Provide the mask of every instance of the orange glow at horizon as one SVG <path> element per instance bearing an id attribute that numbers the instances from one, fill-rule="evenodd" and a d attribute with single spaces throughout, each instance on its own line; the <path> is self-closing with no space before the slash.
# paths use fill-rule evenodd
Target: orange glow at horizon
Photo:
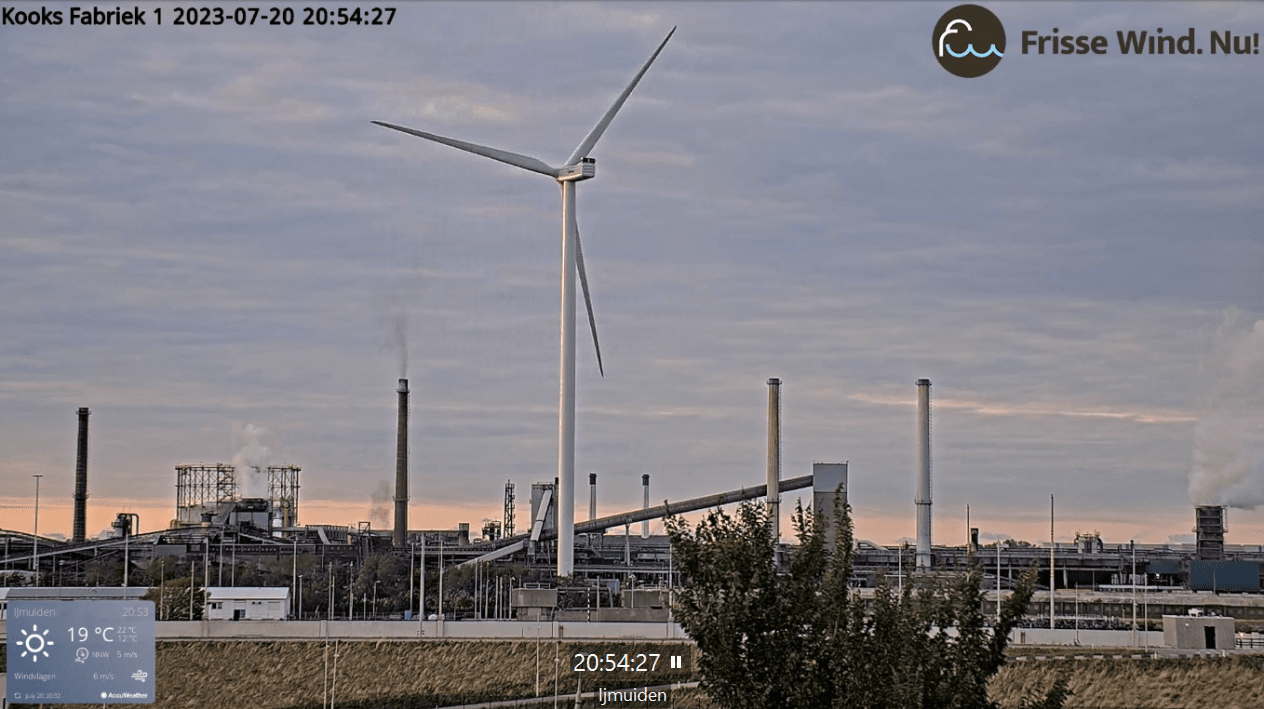
<path id="1" fill-rule="evenodd" d="M 1139 516 L 1132 520 L 1118 517 L 1112 520 L 1071 517 L 1056 519 L 1056 535 L 1058 542 L 1071 542 L 1077 532 L 1099 532 L 1105 545 L 1125 544 L 1132 539 L 1144 543 L 1168 543 L 1170 536 L 1189 534 L 1194 520 L 1191 515 Z M 89 501 L 86 529 L 89 539 L 110 528 L 118 512 L 136 512 L 140 518 L 140 531 L 166 529 L 174 518 L 174 507 L 169 500 L 128 500 L 120 498 L 94 498 Z M 411 529 L 455 529 L 460 522 L 469 522 L 472 537 L 480 536 L 484 520 L 501 520 L 500 504 L 465 503 L 433 504 L 410 504 L 409 515 Z M 1049 533 L 1048 513 L 1010 514 L 1001 518 L 974 516 L 970 525 L 980 528 L 980 543 L 988 544 L 998 535 L 1034 543 L 1047 542 Z M 915 523 L 911 503 L 907 514 L 873 514 L 853 512 L 855 538 L 889 546 L 915 537 Z M 369 501 L 310 500 L 300 501 L 300 523 L 355 527 L 359 521 L 368 520 Z M 73 519 L 73 504 L 70 500 L 41 500 L 39 526 L 41 536 L 55 534 L 70 535 Z M 34 498 L 0 498 L 0 528 L 30 533 L 34 520 Z M 933 536 L 935 545 L 958 546 L 967 542 L 965 515 L 934 517 Z M 1245 543 L 1260 537 L 1261 528 L 1250 523 L 1237 525 L 1226 538 L 1227 543 Z M 516 511 L 516 526 L 519 533 L 530 527 L 530 502 L 519 499 Z M 782 518 L 782 541 L 794 541 L 793 528 L 789 513 Z M 630 510 L 599 505 L 598 516 L 607 516 Z M 587 504 L 576 506 L 576 521 L 588 520 Z M 664 534 L 662 519 L 651 521 L 651 534 Z M 682 515 L 694 525 L 706 512 L 702 511 Z M 640 524 L 633 524 L 632 534 L 639 534 Z M 724 507 L 731 512 L 735 505 Z"/>

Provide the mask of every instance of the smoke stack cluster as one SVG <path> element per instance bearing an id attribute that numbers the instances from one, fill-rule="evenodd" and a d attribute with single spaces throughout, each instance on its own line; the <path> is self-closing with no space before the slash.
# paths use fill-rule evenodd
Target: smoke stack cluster
<path id="1" fill-rule="evenodd" d="M 85 541 L 86 527 L 86 504 L 88 496 L 87 487 L 88 431 L 88 418 L 91 411 L 86 407 L 80 407 L 78 411 L 78 432 L 77 459 L 75 479 L 73 533 L 73 543 L 81 543 Z"/>
<path id="2" fill-rule="evenodd" d="M 408 491 L 408 442 L 409 396 L 408 379 L 399 379 L 398 396 L 397 461 L 396 469 L 394 530 L 393 541 L 395 546 L 401 547 L 407 545 L 407 516 L 409 496 Z"/>
<path id="3" fill-rule="evenodd" d="M 918 454 L 918 473 L 915 502 L 917 509 L 916 528 L 916 568 L 921 569 L 930 569 L 932 560 L 931 553 L 931 468 L 930 395 L 931 383 L 929 379 L 920 379 L 916 381 L 917 389 L 917 432 Z"/>
<path id="4" fill-rule="evenodd" d="M 779 513 L 780 491 L 779 487 L 781 455 L 780 426 L 780 393 L 779 388 L 782 381 L 778 378 L 771 378 L 766 381 L 769 387 L 768 402 L 768 440 L 767 463 L 767 486 L 766 495 L 770 520 L 770 531 L 774 541 L 779 540 Z"/>

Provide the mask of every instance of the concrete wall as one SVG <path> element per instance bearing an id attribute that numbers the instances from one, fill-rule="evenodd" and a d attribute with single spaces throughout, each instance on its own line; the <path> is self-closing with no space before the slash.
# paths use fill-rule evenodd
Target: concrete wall
<path id="1" fill-rule="evenodd" d="M 669 591 L 665 589 L 623 589 L 620 593 L 620 604 L 624 609 L 656 608 L 665 608 L 669 602 Z"/>
<path id="2" fill-rule="evenodd" d="M 538 635 L 542 638 L 602 638 L 619 639 L 634 638 L 688 640 L 682 629 L 674 623 L 605 622 L 601 623 L 574 622 L 458 621 L 163 621 L 156 624 L 157 640 L 200 639 L 288 639 L 292 640 L 333 638 L 360 639 L 366 638 L 403 640 L 425 638 L 474 639 L 535 639 Z"/>
<path id="3" fill-rule="evenodd" d="M 513 608 L 515 617 L 533 622 L 546 616 L 557 606 L 558 589 L 543 589 L 520 588 L 512 590 L 510 600 L 511 607 Z"/>
<path id="4" fill-rule="evenodd" d="M 639 607 L 633 608 L 627 608 L 575 609 L 561 610 L 557 611 L 558 622 L 650 622 L 663 623 L 670 620 L 670 612 L 665 608 Z"/>
<path id="5" fill-rule="evenodd" d="M 1218 616 L 1172 616 L 1164 615 L 1163 620 L 1163 628 L 1164 644 L 1169 647 L 1185 649 L 1234 649 L 1236 645 L 1234 618 Z M 1207 648 L 1206 628 L 1214 628 L 1214 648 Z"/>
<path id="6" fill-rule="evenodd" d="M 1078 630 L 1078 645 L 1085 647 L 1161 647 L 1163 643 L 1163 633 L 1156 631 L 1138 631 L 1134 634 L 1131 630 L 1082 630 Z M 1034 645 L 1055 646 L 1077 646 L 1077 631 L 1073 629 L 1021 628 L 1012 631 L 1010 635 L 1010 646 Z"/>
<path id="7" fill-rule="evenodd" d="M 242 640 L 254 639 L 317 640 L 325 638 L 405 640 L 423 638 L 475 639 L 535 639 L 538 631 L 540 638 L 650 639 L 688 640 L 680 626 L 674 623 L 547 621 L 541 623 L 503 620 L 449 621 L 201 621 L 160 621 L 155 624 L 157 640 L 203 639 Z M 1011 645 L 1076 645 L 1076 630 L 1015 629 L 1011 635 Z M 1131 647 L 1133 642 L 1133 631 L 1079 630 L 1079 645 L 1086 647 Z M 1161 647 L 1164 643 L 1163 633 L 1138 631 L 1136 635 L 1137 646 Z M 1225 644 L 1221 645 L 1221 636 L 1217 636 L 1217 647 L 1234 648 L 1234 637 L 1231 624 Z M 0 623 L 0 639 L 4 639 L 4 623 Z"/>

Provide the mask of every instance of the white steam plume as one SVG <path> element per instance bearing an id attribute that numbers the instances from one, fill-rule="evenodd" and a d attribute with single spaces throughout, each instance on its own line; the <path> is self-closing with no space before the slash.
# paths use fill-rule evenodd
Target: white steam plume
<path id="1" fill-rule="evenodd" d="M 1215 333 L 1209 352 L 1201 364 L 1200 373 L 1205 381 L 1206 398 L 1203 404 L 1204 413 L 1195 426 L 1195 446 L 1189 482 L 1190 498 L 1195 505 L 1224 505 L 1250 510 L 1264 503 L 1264 321 L 1236 307 L 1225 310 L 1224 321 Z"/>
<path id="2" fill-rule="evenodd" d="M 241 498 L 268 498 L 267 469 L 270 463 L 271 450 L 261 442 L 268 435 L 268 431 L 260 425 L 233 423 L 232 445 L 236 452 L 232 460 L 238 487 L 238 493 Z"/>
<path id="3" fill-rule="evenodd" d="M 391 486 L 385 481 L 379 481 L 377 489 L 371 496 L 371 505 L 369 513 L 370 523 L 373 528 L 386 529 L 389 525 L 391 510 L 390 505 L 393 499 Z"/>
<path id="4" fill-rule="evenodd" d="M 382 348 L 395 356 L 399 379 L 407 378 L 408 362 L 408 347 L 407 340 L 408 322 L 407 315 L 403 313 L 394 313 L 387 318 L 387 332 L 381 343 Z"/>

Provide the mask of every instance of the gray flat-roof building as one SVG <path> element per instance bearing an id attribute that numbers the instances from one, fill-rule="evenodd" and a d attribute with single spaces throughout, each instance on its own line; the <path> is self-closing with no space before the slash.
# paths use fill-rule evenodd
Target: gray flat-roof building
<path id="1" fill-rule="evenodd" d="M 1234 618 L 1221 616 L 1187 615 L 1181 616 L 1163 615 L 1164 644 L 1169 647 L 1188 649 L 1213 650 L 1235 649 L 1236 645 Z"/>

